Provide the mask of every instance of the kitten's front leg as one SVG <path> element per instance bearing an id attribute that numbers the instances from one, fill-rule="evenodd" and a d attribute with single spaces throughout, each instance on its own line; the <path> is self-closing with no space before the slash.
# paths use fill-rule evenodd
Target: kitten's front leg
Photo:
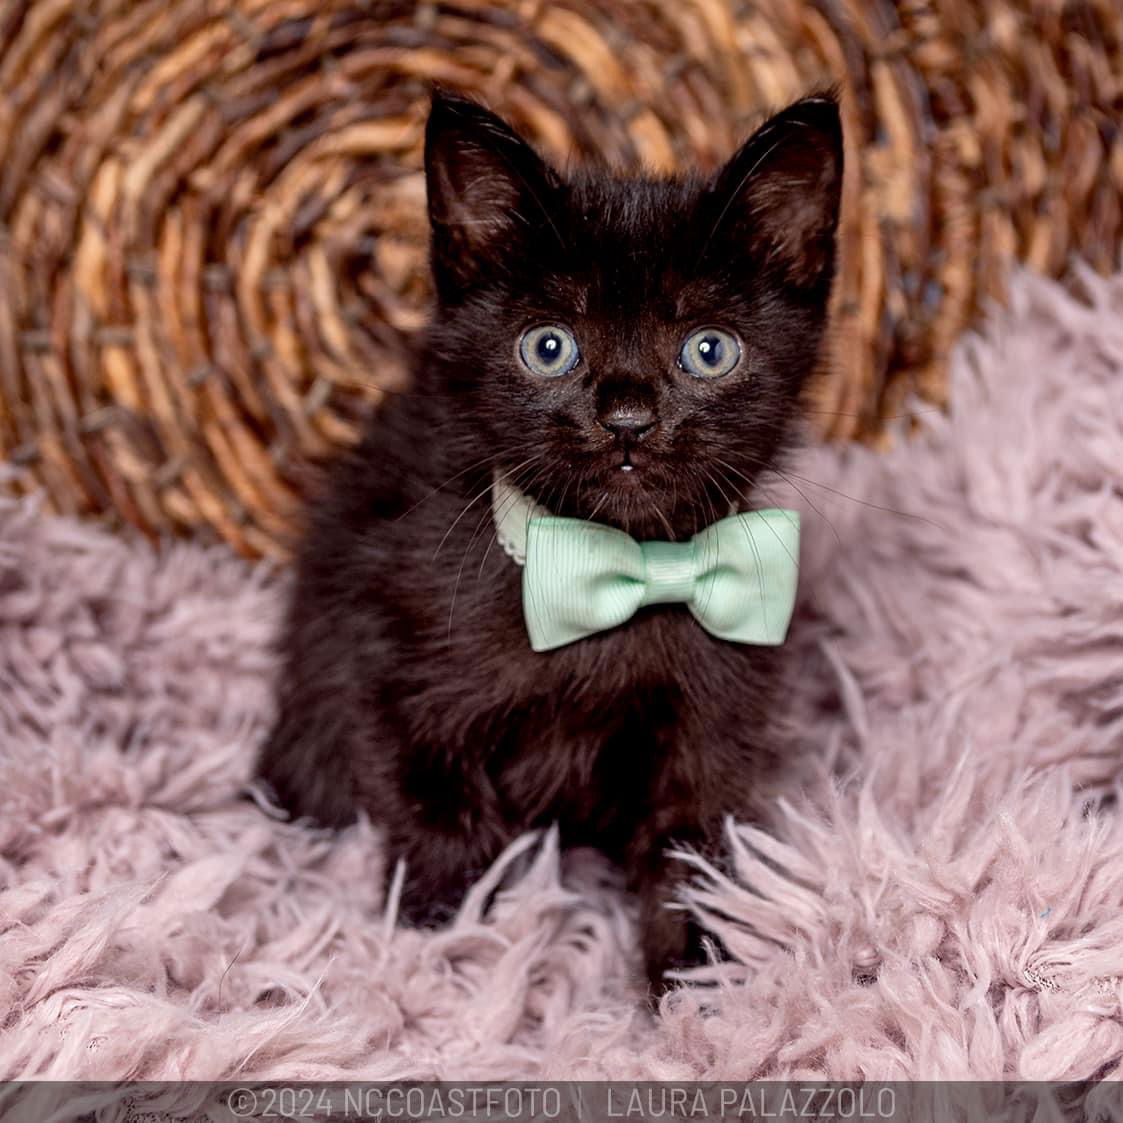
<path id="1" fill-rule="evenodd" d="M 726 869 L 728 860 L 723 828 L 728 816 L 744 822 L 763 819 L 783 779 L 781 746 L 772 730 L 765 702 L 775 694 L 779 662 L 770 650 L 746 652 L 731 646 L 714 648 L 706 681 L 719 681 L 724 675 L 740 689 L 709 690 L 678 710 L 676 723 L 667 733 L 660 769 L 653 785 L 650 803 L 655 812 L 636 835 L 628 863 L 632 884 L 642 899 L 644 957 L 648 978 L 657 996 L 668 988 L 665 970 L 706 964 L 705 935 L 687 909 L 665 907 L 680 899 L 682 886 L 691 874 L 691 865 L 668 856 L 669 849 L 688 849 L 700 854 L 718 870 Z"/>
<path id="2" fill-rule="evenodd" d="M 405 860 L 406 874 L 398 915 L 415 927 L 435 927 L 450 920 L 468 888 L 484 873 L 512 835 L 483 769 L 474 769 L 465 759 L 409 744 L 373 703 L 360 707 L 328 692 L 284 691 L 278 720 L 259 757 L 257 775 L 267 783 L 278 802 L 295 817 L 308 817 L 325 826 L 339 827 L 351 822 L 360 808 L 385 835 L 388 877 L 392 877 L 397 859 Z"/>
<path id="3" fill-rule="evenodd" d="M 389 844 L 388 852 L 392 867 L 399 859 L 405 863 L 405 875 L 398 910 L 399 920 L 414 928 L 438 928 L 452 921 L 470 887 L 486 872 L 499 852 L 493 847 L 481 846 L 466 838 L 451 836 L 414 827 L 408 837 Z"/>
<path id="4" fill-rule="evenodd" d="M 406 864 L 399 916 L 414 927 L 438 927 L 453 918 L 469 888 L 483 875 L 518 831 L 518 825 L 510 821 L 483 765 L 464 753 L 438 752 L 414 745 L 399 760 L 396 791 L 369 794 L 368 802 L 381 801 L 391 870 L 399 858 Z"/>
<path id="5" fill-rule="evenodd" d="M 659 997 L 674 984 L 665 977 L 666 971 L 703 965 L 707 962 L 703 931 L 685 907 L 676 907 L 680 901 L 681 890 L 690 873 L 690 867 L 681 860 L 668 856 L 668 850 L 684 847 L 699 851 L 713 860 L 719 852 L 719 827 L 710 830 L 700 828 L 682 830 L 658 839 L 644 859 L 634 887 L 640 898 L 641 939 L 645 970 L 653 999 Z"/>

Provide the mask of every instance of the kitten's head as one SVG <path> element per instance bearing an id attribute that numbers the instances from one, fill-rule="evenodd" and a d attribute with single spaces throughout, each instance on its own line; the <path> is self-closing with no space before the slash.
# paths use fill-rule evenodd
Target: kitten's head
<path id="1" fill-rule="evenodd" d="M 839 108 L 831 95 L 803 99 L 769 120 L 711 178 L 627 179 L 589 172 L 563 178 L 497 117 L 471 101 L 438 93 L 433 103 L 426 136 L 426 167 L 437 305 L 429 345 L 430 374 L 453 402 L 453 429 L 513 482 L 557 512 L 615 523 L 644 536 L 682 536 L 725 514 L 736 493 L 748 497 L 761 470 L 772 463 L 793 428 L 800 391 L 819 353 L 832 278 L 843 163 Z"/>

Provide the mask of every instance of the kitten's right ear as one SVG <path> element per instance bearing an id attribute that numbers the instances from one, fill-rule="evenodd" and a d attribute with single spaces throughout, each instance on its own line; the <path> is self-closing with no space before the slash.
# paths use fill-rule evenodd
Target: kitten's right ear
<path id="1" fill-rule="evenodd" d="M 436 90 L 426 129 L 425 164 L 430 224 L 432 268 L 440 295 L 451 299 L 477 281 L 485 271 L 493 272 L 518 249 L 520 236 L 540 231 L 557 236 L 550 212 L 560 184 L 555 174 L 525 141 L 500 118 L 474 101 Z"/>

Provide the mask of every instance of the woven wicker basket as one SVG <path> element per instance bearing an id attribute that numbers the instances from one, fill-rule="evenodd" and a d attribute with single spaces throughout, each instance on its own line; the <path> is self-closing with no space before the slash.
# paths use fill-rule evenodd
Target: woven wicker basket
<path id="1" fill-rule="evenodd" d="M 1016 259 L 1055 275 L 1077 253 L 1105 270 L 1115 264 L 1123 226 L 1123 7 L 1118 0 L 663 0 L 448 0 L 439 4 L 386 0 L 4 0 L 0 11 L 0 454 L 27 466 L 25 486 L 43 486 L 55 508 L 132 525 L 152 534 L 191 532 L 220 537 L 245 554 L 277 553 L 291 523 L 299 464 L 353 438 L 363 413 L 405 380 L 405 343 L 422 322 L 427 295 L 420 142 L 431 81 L 479 95 L 559 159 L 597 154 L 622 167 L 714 166 L 750 128 L 759 112 L 833 79 L 844 89 L 849 162 L 835 344 L 814 408 L 827 435 L 870 437 L 911 391 L 940 402 L 948 347 Z"/>

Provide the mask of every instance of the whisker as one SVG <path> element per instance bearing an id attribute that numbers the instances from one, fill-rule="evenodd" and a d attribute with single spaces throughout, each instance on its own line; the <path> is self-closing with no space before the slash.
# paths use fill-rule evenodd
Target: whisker
<path id="1" fill-rule="evenodd" d="M 739 523 L 748 543 L 754 554 L 756 564 L 759 590 L 762 608 L 762 612 L 766 612 L 765 592 L 764 588 L 761 556 L 750 529 L 742 519 Z M 712 473 L 707 473 L 707 479 L 720 493 L 726 502 L 730 502 L 729 498 L 718 479 Z M 765 615 L 765 624 L 767 628 L 767 620 Z M 731 481 L 725 480 L 727 485 Z"/>
<path id="2" fill-rule="evenodd" d="M 673 541 L 675 538 L 675 533 L 672 525 L 661 507 L 654 507 L 654 512 L 658 517 L 663 526 L 666 530 L 668 537 L 668 541 Z"/>
<path id="3" fill-rule="evenodd" d="M 871 501 L 863 500 L 817 481 L 808 478 L 793 472 L 789 474 L 783 470 L 773 466 L 773 470 L 786 479 L 796 487 L 791 477 L 868 508 L 896 515 L 900 517 L 925 523 L 946 533 L 951 533 L 948 527 L 928 517 L 878 504 Z"/>
<path id="4" fill-rule="evenodd" d="M 797 569 L 799 568 L 799 561 L 797 557 L 793 556 L 790 550 L 773 528 L 769 522 L 764 523 L 769 529 Z M 795 520 L 786 512 L 781 508 L 775 508 L 785 515 L 786 519 L 793 527 L 797 526 Z M 721 473 L 726 483 L 732 486 L 732 482 Z"/>
<path id="5" fill-rule="evenodd" d="M 477 580 L 482 576 L 483 570 L 492 549 L 498 540 L 498 526 L 496 520 L 493 520 L 493 527 L 491 535 L 484 552 L 477 574 Z M 503 520 L 518 502 L 518 495 L 512 495 L 509 499 L 506 507 L 500 512 L 499 521 Z M 531 487 L 536 477 L 532 476 L 528 483 L 513 479 L 509 483 L 521 490 Z"/>
<path id="6" fill-rule="evenodd" d="M 913 519 L 919 522 L 926 522 L 931 527 L 949 534 L 949 529 L 941 523 L 929 518 L 922 514 L 914 514 L 910 511 L 899 511 L 891 506 L 886 506 L 863 499 L 858 499 L 858 495 L 850 495 L 831 486 L 801 475 L 796 472 L 788 472 L 774 464 L 770 464 L 765 460 L 749 455 L 753 462 L 783 478 L 798 492 L 807 500 L 807 497 L 794 480 L 802 480 L 804 484 L 809 484 L 813 487 L 821 487 L 822 490 L 838 496 L 842 499 L 847 499 L 852 503 L 857 503 L 861 506 L 865 506 L 876 511 L 883 511 L 887 514 L 894 514 L 903 519 Z M 735 467 L 732 471 L 738 471 Z"/>
<path id="7" fill-rule="evenodd" d="M 474 462 L 455 474 L 433 489 L 396 518 L 395 522 L 405 518 L 451 483 L 468 473 L 487 464 L 492 463 L 508 453 L 501 451 L 489 455 Z"/>
<path id="8" fill-rule="evenodd" d="M 555 470 L 555 482 L 549 485 L 545 494 L 539 498 L 540 504 L 550 511 L 552 499 L 556 485 L 556 467 Z M 525 532 L 527 538 L 529 541 L 529 523 L 532 516 L 531 510 L 528 506 L 527 513 L 527 519 Z M 531 482 L 531 486 L 535 486 L 541 476 L 543 470 L 535 474 Z M 529 589 L 533 587 L 528 584 L 524 584 L 523 589 Z"/>
<path id="9" fill-rule="evenodd" d="M 716 511 L 709 490 L 704 487 L 702 493 L 710 512 L 708 525 L 712 525 L 718 521 Z M 720 564 L 720 540 L 715 536 L 711 536 L 713 540 L 713 550 L 714 554 L 712 566 L 715 570 Z M 709 484 L 714 485 L 713 477 L 706 473 L 704 478 Z M 706 602 L 707 606 L 713 590 L 713 583 L 711 582 Z M 708 559 L 705 563 L 709 568 Z"/>
<path id="10" fill-rule="evenodd" d="M 602 494 L 600 498 L 594 506 L 589 516 L 589 521 L 595 520 L 596 516 L 604 505 L 608 500 L 610 496 L 610 492 L 606 489 Z"/>
<path id="11" fill-rule="evenodd" d="M 533 473 L 533 465 L 511 474 L 506 480 L 513 490 L 505 500 L 506 505 L 499 513 L 498 521 L 502 521 L 505 517 L 518 503 L 520 491 L 524 485 L 528 473 Z M 496 531 L 492 538 L 497 537 L 497 522 L 492 505 L 490 503 L 484 512 L 478 520 L 472 536 L 468 544 L 468 550 L 474 544 L 479 533 L 487 520 L 491 518 L 493 527 Z M 534 458 L 534 463 L 542 458 L 540 454 Z"/>
<path id="12" fill-rule="evenodd" d="M 825 523 L 829 526 L 838 546 L 842 547 L 842 541 L 832 521 L 814 501 L 792 480 L 787 480 L 791 485 Z M 758 481 L 754 481 L 726 461 L 717 458 L 716 462 L 724 468 L 737 474 L 753 487 L 765 492 L 764 485 Z M 773 467 L 772 470 L 784 475 L 779 468 Z M 768 500 L 774 504 L 773 499 Z"/>
<path id="13" fill-rule="evenodd" d="M 802 568 L 798 554 L 794 555 L 772 525 L 766 521 L 765 525 L 792 562 L 797 572 L 800 573 Z M 813 586 L 806 589 L 813 607 L 819 614 L 825 614 L 825 608 Z M 799 528 L 797 522 L 786 512 L 781 508 L 775 507 L 784 514 L 789 524 L 796 528 L 797 532 Z M 763 485 L 758 485 L 764 491 L 767 497 L 767 492 Z M 827 520 L 833 531 L 833 525 Z M 733 483 L 726 478 L 726 483 Z M 837 532 L 835 532 L 836 540 L 838 537 Z"/>
<path id="14" fill-rule="evenodd" d="M 451 641 L 451 635 L 454 611 L 465 564 L 469 554 L 487 517 L 491 515 L 490 503 L 483 515 L 478 521 L 468 542 L 464 548 L 454 584 L 450 605 L 446 638 Z M 507 478 L 516 472 L 520 472 L 542 458 L 543 454 L 540 452 L 523 462 L 516 468 L 500 474 L 500 478 Z M 458 517 L 457 522 L 461 518 L 468 508 L 465 508 Z M 487 490 L 493 486 L 493 480 Z M 450 533 L 451 526 L 445 537 Z"/>
<path id="15" fill-rule="evenodd" d="M 443 547 L 449 536 L 470 508 L 485 494 L 489 491 L 493 481 L 489 481 L 487 485 L 471 499 L 467 503 L 448 528 L 434 552 L 433 557 L 435 558 Z M 530 456 L 514 469 L 510 469 L 511 473 L 536 458 Z M 510 473 L 502 473 L 503 477 Z"/>
<path id="16" fill-rule="evenodd" d="M 862 420 L 881 421 L 910 420 L 916 417 L 936 413 L 945 413 L 944 407 L 934 406 L 930 408 L 921 409 L 880 417 L 876 417 L 871 413 L 851 412 L 802 407 L 801 412 L 826 416 L 831 416 Z"/>

